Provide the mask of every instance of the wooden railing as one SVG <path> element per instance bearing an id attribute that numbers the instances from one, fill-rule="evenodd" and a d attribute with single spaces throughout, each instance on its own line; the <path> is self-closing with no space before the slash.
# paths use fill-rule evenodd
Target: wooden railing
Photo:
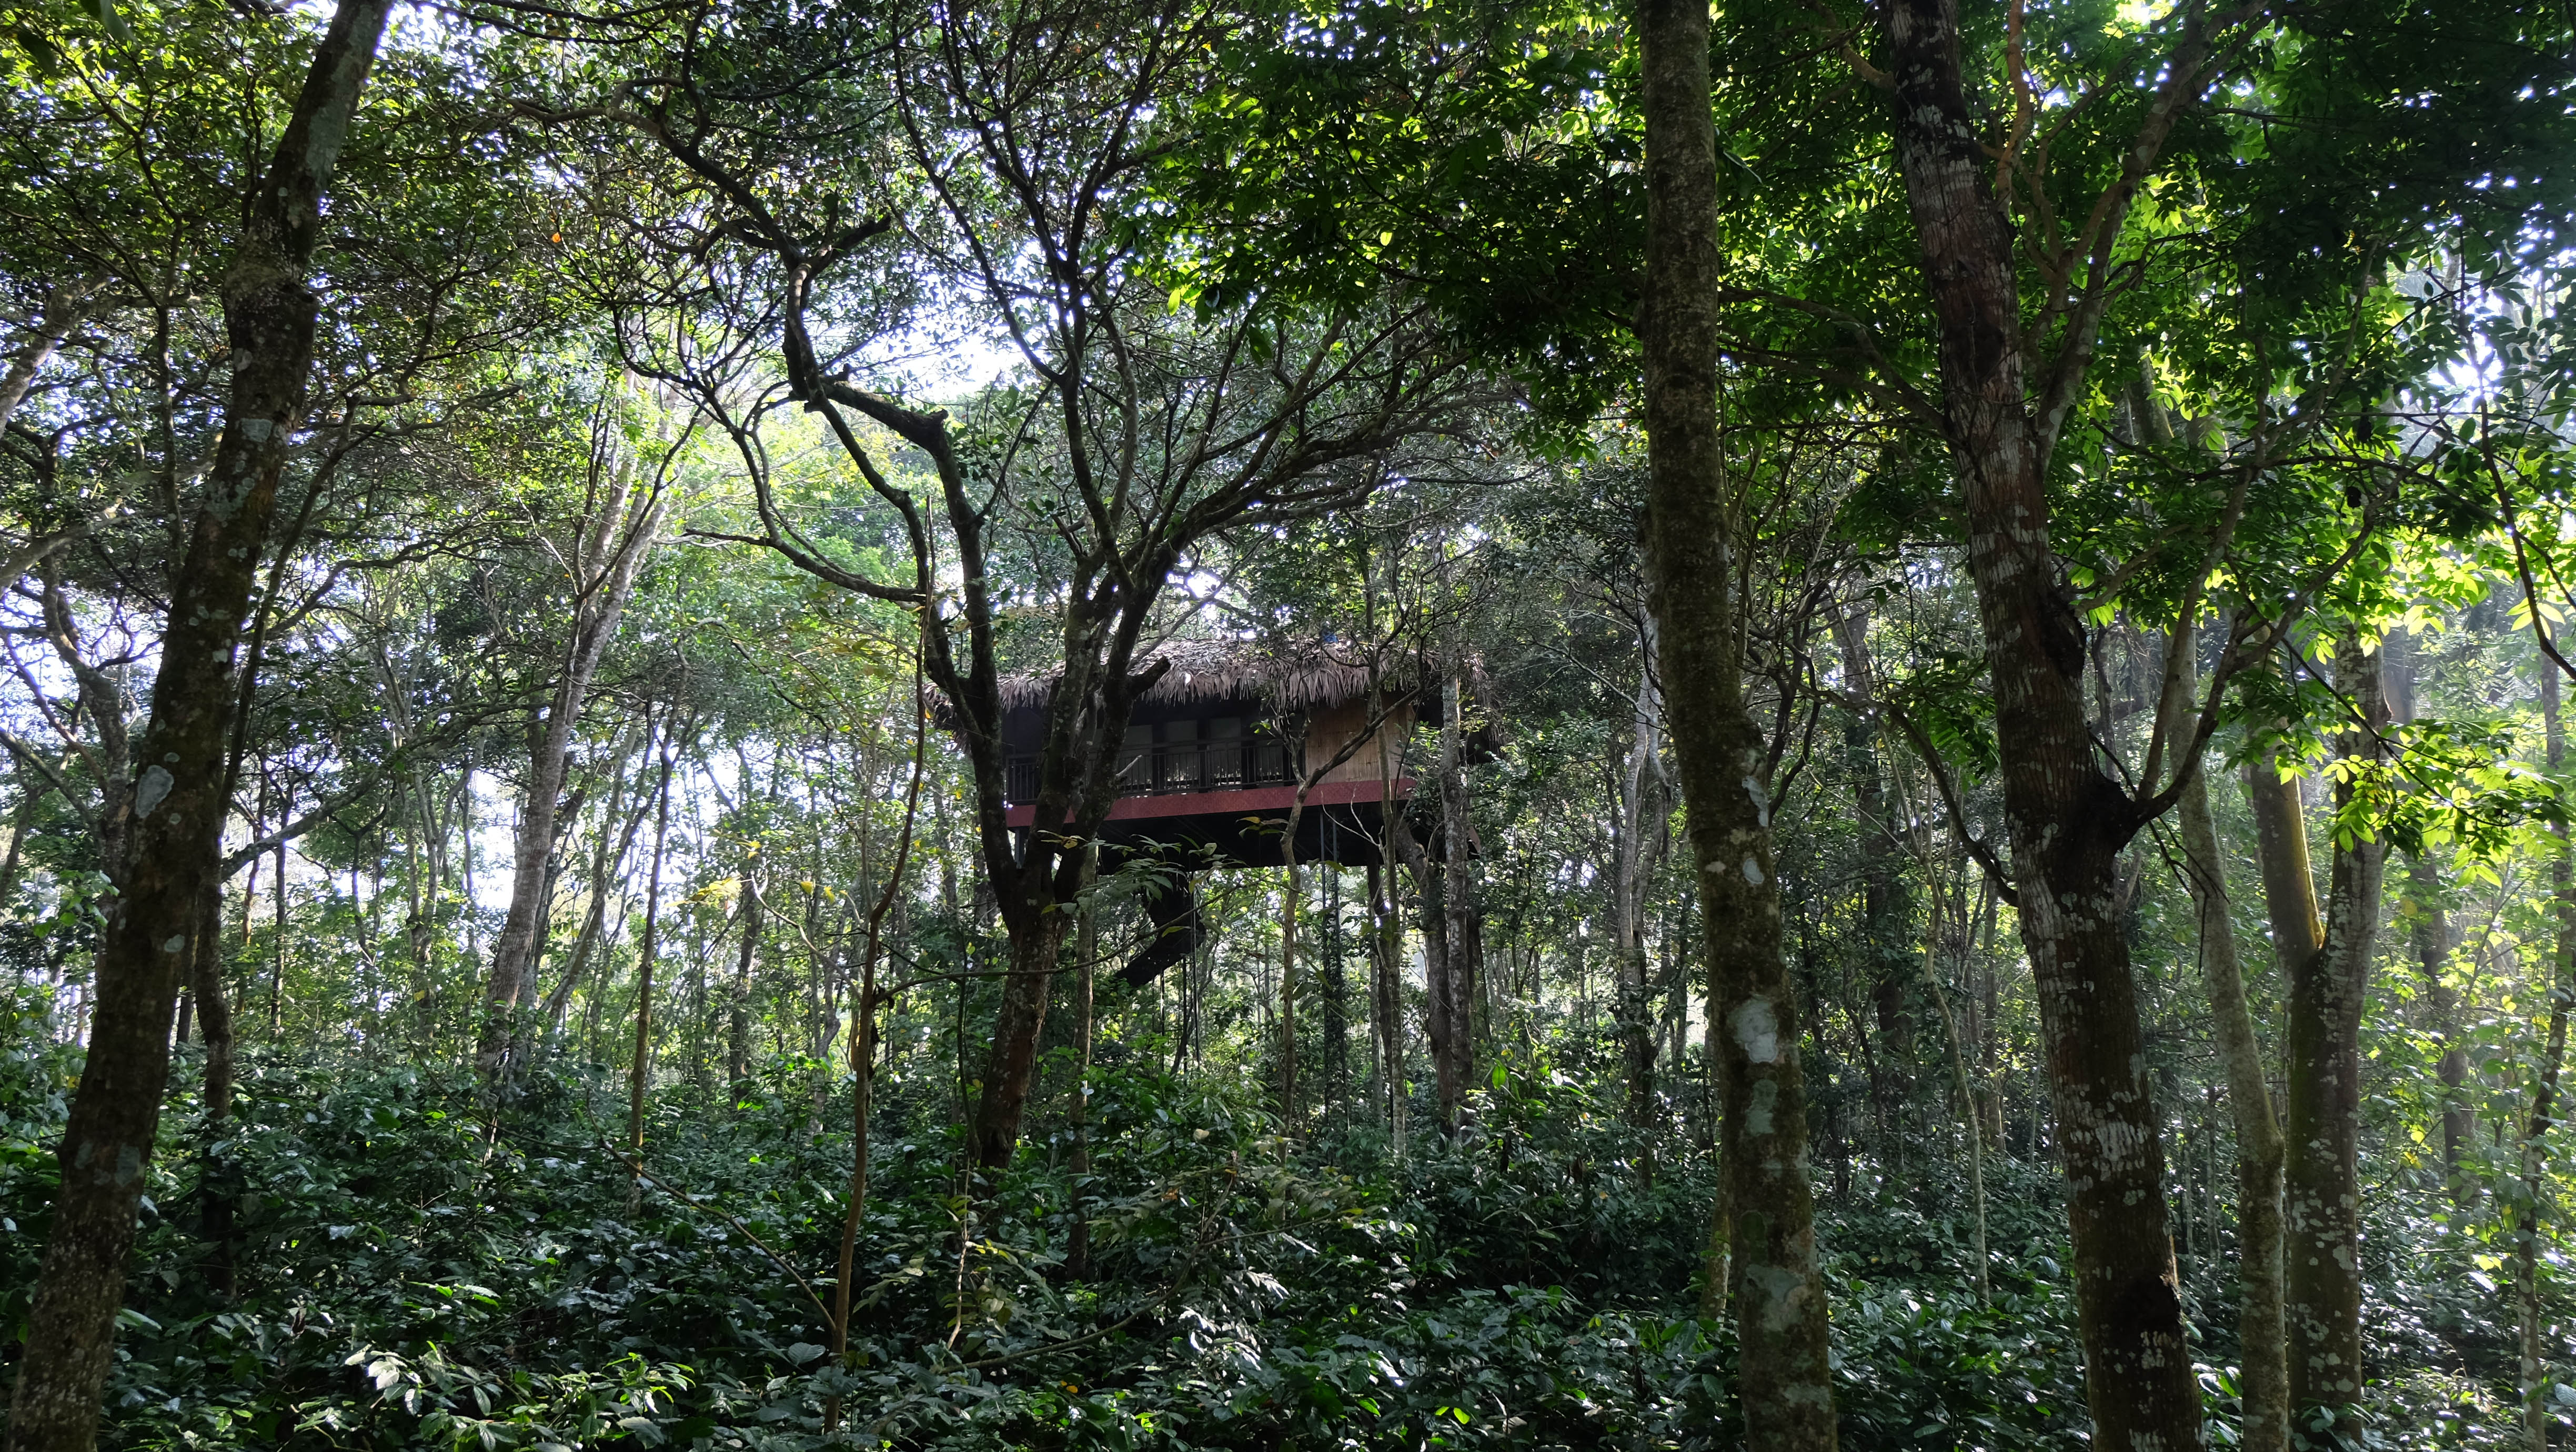
<path id="1" fill-rule="evenodd" d="M 1293 784 L 1284 742 L 1255 738 L 1165 744 L 1127 750 L 1120 764 L 1117 795 L 1124 797 L 1190 794 Z M 1015 805 L 1031 802 L 1037 794 L 1038 762 L 1034 754 L 1010 757 L 1006 772 L 1006 798 Z"/>

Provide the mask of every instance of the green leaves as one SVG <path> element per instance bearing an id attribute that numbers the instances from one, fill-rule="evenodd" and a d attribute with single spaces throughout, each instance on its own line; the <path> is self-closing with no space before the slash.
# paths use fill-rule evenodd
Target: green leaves
<path id="1" fill-rule="evenodd" d="M 1578 427 L 1623 385 L 1643 210 L 1635 122 L 1615 104 L 1629 65 L 1614 18 L 1583 4 L 1400 6 L 1372 3 L 1310 11 L 1283 5 L 1222 55 L 1218 84 L 1199 101 L 1156 183 L 1173 204 L 1164 262 L 1200 307 L 1351 301 L 1391 285 L 1419 295 L 1447 318 L 1461 342 L 1520 376 L 1556 428 Z"/>

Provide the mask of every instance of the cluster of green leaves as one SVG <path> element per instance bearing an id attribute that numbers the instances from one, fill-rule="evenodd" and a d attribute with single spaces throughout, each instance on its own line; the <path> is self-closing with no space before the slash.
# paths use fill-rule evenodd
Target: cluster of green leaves
<path id="1" fill-rule="evenodd" d="M 1642 250 L 1641 131 L 1617 98 L 1633 80 L 1618 13 L 1585 3 L 1292 4 L 1255 7 L 1216 62 L 1224 82 L 1194 99 L 1157 184 L 1172 203 L 1163 251 L 1173 304 L 1220 310 L 1256 296 L 1287 304 L 1365 298 L 1392 281 L 1433 304 L 1469 346 L 1502 359 L 1556 425 L 1581 430 L 1631 373 L 1626 333 L 1636 306 L 1635 260 Z"/>

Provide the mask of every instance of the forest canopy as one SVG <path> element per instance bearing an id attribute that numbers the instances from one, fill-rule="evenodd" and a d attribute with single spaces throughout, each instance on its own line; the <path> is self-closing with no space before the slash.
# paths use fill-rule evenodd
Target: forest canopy
<path id="1" fill-rule="evenodd" d="M 1427 0 L 619 0 L 0 0 L 0 1369 L 10 1452 L 221 1448 L 1158 1449 L 2520 1449 L 2576 1445 L 2576 1171 L 2562 1114 L 2576 950 L 2566 699 L 2576 668 L 2576 18 L 2510 0 Z"/>

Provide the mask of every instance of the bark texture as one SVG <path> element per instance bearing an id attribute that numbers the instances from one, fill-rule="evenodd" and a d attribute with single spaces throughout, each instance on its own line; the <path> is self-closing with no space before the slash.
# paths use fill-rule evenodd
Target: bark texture
<path id="1" fill-rule="evenodd" d="M 988 1171 L 1007 1166 L 1017 1146 L 1020 1126 L 1026 1110 L 1054 972 L 1063 952 L 1067 914 L 1049 911 L 1042 919 L 1017 925 L 1009 935 L 1001 1000 L 969 1132 L 976 1165 Z"/>
<path id="2" fill-rule="evenodd" d="M 1462 679 L 1454 661 L 1437 775 L 1442 819 L 1441 903 L 1444 969 L 1434 1003 L 1443 1020 L 1438 1038 L 1443 1129 L 1455 1129 L 1463 1112 L 1465 1095 L 1476 1080 L 1473 1007 L 1483 974 L 1483 921 L 1471 867 L 1473 836 L 1466 776 L 1463 715 L 1467 701 Z"/>
<path id="3" fill-rule="evenodd" d="M 1740 626 L 1733 616 L 1730 523 L 1717 409 L 1719 252 L 1716 233 L 1716 151 L 1710 104 L 1709 8 L 1698 0 L 1641 0 L 1639 7 L 1648 208 L 1642 342 L 1649 501 L 1648 598 L 1660 635 L 1660 667 L 1703 911 L 1703 944 L 1709 958 L 1722 1106 L 1721 1139 L 1747 1447 L 1762 1452 L 1834 1448 L 1838 1433 L 1827 1352 L 1827 1306 L 1816 1260 L 1796 998 L 1785 961 L 1761 737 L 1742 699 Z"/>
<path id="4" fill-rule="evenodd" d="M 1455 1128 L 1457 1107 L 1466 1089 L 1459 1042 L 1453 1031 L 1457 1016 L 1454 983 L 1457 972 L 1453 950 L 1453 918 L 1447 907 L 1449 877 L 1445 859 L 1433 857 L 1400 813 L 1389 818 L 1388 836 L 1396 859 L 1404 864 L 1414 884 L 1417 913 L 1422 932 L 1420 947 L 1424 970 L 1424 1029 L 1432 1065 L 1434 1094 L 1443 1133 Z"/>
<path id="5" fill-rule="evenodd" d="M 207 1249 L 204 1271 L 211 1286 L 227 1299 L 235 1290 L 234 1227 L 242 1177 L 225 1144 L 236 1085 L 234 1020 L 224 966 L 221 883 L 210 879 L 204 896 L 200 930 L 191 954 L 191 982 L 202 1027 L 204 1055 L 199 1187 L 199 1234 Z"/>
<path id="6" fill-rule="evenodd" d="M 2091 338 L 2079 318 L 2033 404 L 2012 230 L 1990 184 L 1994 170 L 1964 96 L 1957 8 L 1944 0 L 1892 0 L 1883 10 L 1895 98 L 1894 141 L 1936 319 L 1945 428 L 1963 493 L 1968 557 L 1991 676 L 2008 836 L 2024 941 L 2033 968 L 2064 1175 L 2095 1447 L 2123 1452 L 2177 1452 L 2200 1445 L 2201 1406 L 2185 1332 L 2165 1199 L 2165 1151 L 2141 1034 L 2118 864 L 2120 851 L 2144 822 L 2138 805 L 2098 764 L 2084 704 L 2085 635 L 2051 548 L 2047 463 Z M 2171 116 L 2161 99 L 2116 190 L 2104 197 L 2102 225 L 2116 232 L 2127 197 L 2158 150 Z M 2176 55 L 2175 76 L 2197 74 L 2198 55 Z"/>
<path id="7" fill-rule="evenodd" d="M 2281 1203 L 2285 1142 L 2271 1102 L 2263 1052 L 2245 986 L 2245 973 L 2233 930 L 2232 901 L 2204 778 L 2194 773 L 2178 801 L 2178 825 L 2189 888 L 2196 909 L 2201 967 L 2236 1135 L 2239 1185 L 2240 1387 L 2243 1416 L 2240 1445 L 2247 1452 L 2288 1452 L 2290 1405 L 2285 1339 Z M 2199 702 L 2191 632 L 2178 628 L 2167 647 L 2181 657 L 2169 663 L 2163 708 L 2167 740 L 2176 740 Z"/>
<path id="8" fill-rule="evenodd" d="M 2285 1052 L 2287 1160 L 2284 1174 L 2285 1278 L 2292 1402 L 2298 1409 L 2348 1407 L 2361 1400 L 2362 1363 L 2357 1150 L 2361 1067 L 2359 1032 L 2377 927 L 2386 853 L 2385 838 L 2366 839 L 2338 828 L 2323 947 L 2294 965 L 2289 973 Z M 2383 757 L 2389 716 L 2376 655 L 2348 636 L 2336 646 L 2337 687 L 2361 714 L 2361 722 L 2344 736 L 2342 755 L 2357 769 L 2366 771 Z M 2335 785 L 2339 817 L 2363 787 L 2348 775 Z"/>
<path id="9" fill-rule="evenodd" d="M 2298 780 L 2280 774 L 2276 754 L 2268 750 L 2245 768 L 2244 783 L 2256 827 L 2258 856 L 2268 919 L 2271 925 L 2276 956 L 2285 975 L 2296 972 L 2300 963 L 2323 948 L 2325 932 L 2316 892 Z"/>
<path id="10" fill-rule="evenodd" d="M 1648 971 L 1647 932 L 1648 901 L 1654 875 L 1668 846 L 1670 802 L 1662 759 L 1662 698 L 1652 660 L 1660 639 L 1649 617 L 1640 633 L 1645 659 L 1631 716 L 1629 739 L 1617 786 L 1617 827 L 1613 850 L 1613 935 L 1617 964 L 1619 1030 L 1627 1084 L 1627 1117 L 1640 1129 L 1652 1123 L 1656 1110 L 1656 1047 Z"/>
<path id="11" fill-rule="evenodd" d="M 248 208 L 248 226 L 220 287 L 233 368 L 223 430 L 173 591 L 149 720 L 137 758 L 146 765 L 132 789 L 125 878 L 95 961 L 95 1002 L 84 1067 L 60 1149 L 62 1177 L 52 1231 L 34 1290 L 10 1416 L 8 1445 L 17 1452 L 88 1452 L 94 1443 L 139 1202 L 166 1084 L 173 1005 L 202 920 L 204 894 L 220 871 L 235 663 L 288 449 L 306 401 L 319 303 L 306 285 L 320 229 L 320 203 L 333 175 L 388 14 L 390 0 L 342 0 L 315 54 L 291 116 Z"/>

